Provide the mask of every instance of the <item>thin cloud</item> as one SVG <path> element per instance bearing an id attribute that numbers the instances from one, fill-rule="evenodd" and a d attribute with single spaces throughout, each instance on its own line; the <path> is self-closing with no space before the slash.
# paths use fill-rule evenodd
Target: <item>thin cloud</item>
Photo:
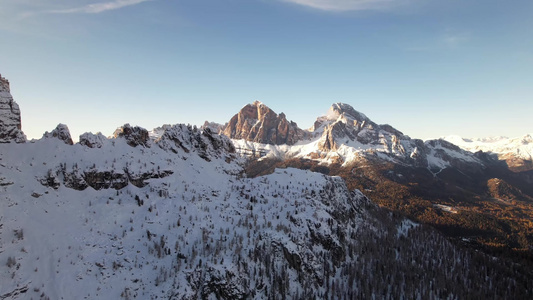
<path id="1" fill-rule="evenodd" d="M 469 34 L 465 33 L 458 33 L 450 34 L 452 33 L 448 33 L 442 37 L 441 40 L 442 43 L 451 48 L 455 48 L 469 41 L 470 37 Z"/>
<path id="2" fill-rule="evenodd" d="M 64 14 L 77 13 L 95 14 L 118 9 L 139 4 L 145 2 L 154 0 L 117 0 L 109 2 L 96 3 L 74 8 L 62 9 L 45 11 L 48 13 Z"/>
<path id="3" fill-rule="evenodd" d="M 361 10 L 382 9 L 391 7 L 400 4 L 407 2 L 409 0 L 283 0 L 283 1 L 297 4 L 310 7 L 317 9 L 329 11 L 352 11 Z"/>
<path id="4" fill-rule="evenodd" d="M 464 31 L 458 31 L 446 30 L 446 31 L 438 35 L 425 40 L 417 41 L 407 41 L 414 44 L 404 46 L 401 48 L 405 51 L 416 52 L 432 51 L 451 50 L 458 50 L 468 45 L 472 38 L 471 33 Z"/>

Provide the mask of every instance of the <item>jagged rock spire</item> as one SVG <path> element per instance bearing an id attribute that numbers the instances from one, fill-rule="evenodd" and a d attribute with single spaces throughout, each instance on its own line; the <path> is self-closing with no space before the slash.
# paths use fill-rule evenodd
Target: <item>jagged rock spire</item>
<path id="1" fill-rule="evenodd" d="M 10 86 L 9 81 L 0 75 L 0 143 L 8 143 L 12 142 L 21 143 L 26 142 L 26 137 L 21 129 L 21 113 L 18 104 L 14 101 L 10 91 Z"/>

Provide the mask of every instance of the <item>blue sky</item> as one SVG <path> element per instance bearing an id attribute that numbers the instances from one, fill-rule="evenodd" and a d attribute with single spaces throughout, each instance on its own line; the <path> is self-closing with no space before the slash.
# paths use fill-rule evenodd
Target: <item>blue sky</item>
<path id="1" fill-rule="evenodd" d="M 206 120 L 225 123 L 245 104 L 260 100 L 278 113 L 283 112 L 303 128 L 310 127 L 317 116 L 325 114 L 333 102 L 346 102 L 378 123 L 388 123 L 414 138 L 429 138 L 455 134 L 467 137 L 478 137 L 504 135 L 514 137 L 533 132 L 533 1 L 458 0 L 164 0 L 0 0 L 0 73 L 11 81 L 12 94 L 22 109 L 23 129 L 29 138 L 38 138 L 61 122 L 68 125 L 74 138 L 87 131 L 111 135 L 115 128 L 127 122 L 150 129 L 164 124 L 187 123 L 200 125 Z"/>

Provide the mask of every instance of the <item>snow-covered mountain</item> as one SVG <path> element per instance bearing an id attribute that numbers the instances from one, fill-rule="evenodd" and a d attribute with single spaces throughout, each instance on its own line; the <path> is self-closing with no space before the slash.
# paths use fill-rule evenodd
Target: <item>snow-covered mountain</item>
<path id="1" fill-rule="evenodd" d="M 293 144 L 259 143 L 253 139 L 246 138 L 232 139 L 238 152 L 253 158 L 247 168 L 248 174 L 255 176 L 271 172 L 277 167 L 292 167 L 314 170 L 325 174 L 341 176 L 351 189 L 362 189 L 373 201 L 392 210 L 400 212 L 418 221 L 435 225 L 451 236 L 477 240 L 479 244 L 491 247 L 495 245 L 524 249 L 529 249 L 533 243 L 533 231 L 526 225 L 533 214 L 533 193 L 532 160 L 527 156 L 529 143 L 527 137 L 516 142 L 522 146 L 518 152 L 524 154 L 519 160 L 516 156 L 497 155 L 491 152 L 470 152 L 445 139 L 427 140 L 412 139 L 390 125 L 379 125 L 346 103 L 334 103 L 327 114 L 318 118 L 313 126 Z M 508 214 L 508 204 L 513 204 L 512 213 Z M 452 215 L 447 213 L 451 211 L 460 213 Z M 461 228 L 460 234 L 455 228 Z"/>
<path id="2" fill-rule="evenodd" d="M 501 137 L 479 138 L 463 138 L 455 135 L 444 137 L 442 139 L 450 142 L 466 150 L 474 153 L 480 151 L 496 154 L 500 160 L 507 161 L 510 166 L 517 169 L 523 168 L 528 166 L 532 167 L 531 163 L 533 160 L 533 137 L 529 134 L 524 136 L 515 138 Z"/>
<path id="3" fill-rule="evenodd" d="M 442 139 L 446 140 L 462 148 L 472 152 L 482 151 L 485 152 L 490 152 L 502 155 L 510 154 L 514 154 L 524 159 L 531 160 L 533 159 L 533 138 L 530 134 L 524 135 L 526 136 L 516 138 L 500 137 L 478 138 L 464 138 L 455 135 L 443 137 Z"/>
<path id="4" fill-rule="evenodd" d="M 528 268 L 461 247 L 449 241 L 436 231 L 378 207 L 359 190 L 350 191 L 342 178 L 293 168 L 277 169 L 268 175 L 246 178 L 245 167 L 249 161 L 239 151 L 240 144 L 212 131 L 218 127 L 212 124 L 202 129 L 182 124 L 164 125 L 151 131 L 127 124 L 117 129 L 112 137 L 107 138 L 100 134 L 84 133 L 74 145 L 66 125 L 60 124 L 53 130 L 45 133 L 41 139 L 30 142 L 15 139 L 0 145 L 0 299 L 349 299 L 482 298 L 489 294 L 514 299 L 531 299 L 533 292 L 529 286 L 532 276 Z M 363 155 L 374 155 L 406 164 L 416 149 L 411 148 L 403 153 L 387 146 L 395 136 L 409 147 L 409 138 L 384 125 L 378 126 L 340 105 L 331 116 L 323 120 L 310 142 L 293 145 L 268 145 L 277 151 L 302 149 L 320 141 L 327 131 L 335 144 L 344 139 L 369 147 L 359 149 Z M 448 162 L 452 154 L 462 152 L 443 141 L 432 145 L 432 156 Z M 284 118 L 275 118 L 278 129 Z M 370 150 L 369 145 L 379 145 L 379 150 Z M 385 142 L 373 144 L 376 137 Z M 307 155 L 303 150 L 294 155 Z M 263 131 L 269 123 L 263 122 Z"/>
<path id="5" fill-rule="evenodd" d="M 387 124 L 379 125 L 346 103 L 333 103 L 327 115 L 318 117 L 313 127 L 307 130 L 305 134 L 295 135 L 299 138 L 291 144 L 280 144 L 272 142 L 262 143 L 258 142 L 256 138 L 247 138 L 251 135 L 243 128 L 239 136 L 228 134 L 228 127 L 221 132 L 232 139 L 237 148 L 248 153 L 252 152 L 259 156 L 282 159 L 295 158 L 300 158 L 313 160 L 323 164 L 337 164 L 348 165 L 363 158 L 375 158 L 396 163 L 426 168 L 436 173 L 449 166 L 462 165 L 469 165 L 475 169 L 482 167 L 483 163 L 471 153 L 442 140 L 424 141 L 417 139 L 413 139 Z M 237 116 L 246 123 L 246 112 L 256 104 L 245 106 Z M 276 129 L 262 126 L 262 130 L 267 133 Z M 261 107 L 271 112 L 264 104 L 260 103 Z M 302 129 L 296 128 L 293 132 L 300 132 Z M 256 119 L 250 120 L 256 124 Z"/>
<path id="6" fill-rule="evenodd" d="M 496 283 L 497 268 L 482 273 L 480 268 L 487 267 L 472 260 L 471 253 L 456 247 L 432 230 L 389 214 L 376 207 L 359 191 L 350 192 L 341 178 L 295 169 L 276 170 L 273 174 L 250 179 L 242 177 L 242 158 L 236 155 L 228 138 L 182 125 L 164 126 L 158 137 L 147 138 L 142 128 L 126 125 L 118 130 L 115 138 L 107 139 L 99 135 L 83 134 L 79 144 L 70 145 L 53 133 L 31 143 L 0 145 L 0 271 L 0 298 L 5 299 L 116 299 L 121 297 L 125 299 L 259 299 L 368 298 L 378 294 L 410 298 L 448 294 L 451 298 L 478 294 L 494 285 L 498 291 L 514 291 L 513 296 L 524 296 L 519 281 L 511 277 Z M 484 274 L 466 278 L 467 285 L 452 285 L 452 274 Z M 409 274 L 421 274 L 426 280 L 411 281 Z M 435 270 L 449 270 L 436 277 Z M 441 283 L 437 285 L 427 284 L 431 279 Z"/>

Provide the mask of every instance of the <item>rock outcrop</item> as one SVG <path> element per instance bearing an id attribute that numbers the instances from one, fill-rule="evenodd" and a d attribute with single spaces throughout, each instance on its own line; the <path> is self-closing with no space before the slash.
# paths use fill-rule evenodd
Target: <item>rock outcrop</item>
<path id="1" fill-rule="evenodd" d="M 137 126 L 131 126 L 130 124 L 126 124 L 121 127 L 117 128 L 113 134 L 114 138 L 123 138 L 126 140 L 127 144 L 133 147 L 140 146 L 146 147 L 150 147 L 149 140 L 150 142 L 149 134 L 147 130 L 141 127 Z"/>
<path id="2" fill-rule="evenodd" d="M 106 137 L 101 133 L 99 132 L 95 134 L 87 132 L 80 135 L 79 140 L 79 144 L 91 148 L 102 148 L 103 146 L 107 141 Z"/>
<path id="3" fill-rule="evenodd" d="M 14 101 L 10 91 L 10 86 L 9 81 L 0 75 L 0 143 L 8 143 L 13 142 L 18 143 L 22 143 L 26 142 L 26 137 L 21 129 L 21 113 L 18 104 Z"/>
<path id="4" fill-rule="evenodd" d="M 231 154 L 235 153 L 235 149 L 231 141 L 225 136 L 212 133 L 210 129 L 199 130 L 198 128 L 189 125 L 179 124 L 174 125 L 164 125 L 163 127 L 155 129 L 161 135 L 154 141 L 158 146 L 163 149 L 177 154 L 181 152 L 184 153 L 196 152 L 201 158 L 207 161 L 211 161 L 213 158 L 225 156 L 227 160 L 231 160 Z"/>
<path id="5" fill-rule="evenodd" d="M 48 132 L 48 131 L 43 134 L 43 138 L 56 138 L 62 141 L 66 144 L 71 145 L 73 145 L 73 141 L 71 137 L 70 132 L 66 124 L 58 124 L 56 128 L 50 132 Z"/>
<path id="6" fill-rule="evenodd" d="M 299 128 L 296 123 L 287 120 L 285 114 L 278 114 L 259 101 L 255 101 L 253 104 L 249 104 L 242 108 L 239 113 L 232 117 L 222 133 L 227 136 L 233 139 L 242 139 L 258 143 L 279 145 L 283 144 L 292 145 L 301 140 L 309 136 L 307 132 Z"/>
<path id="7" fill-rule="evenodd" d="M 222 133 L 227 124 L 225 125 L 213 122 L 205 121 L 203 125 L 202 125 L 200 129 L 203 130 L 208 129 L 213 133 L 219 134 Z"/>

